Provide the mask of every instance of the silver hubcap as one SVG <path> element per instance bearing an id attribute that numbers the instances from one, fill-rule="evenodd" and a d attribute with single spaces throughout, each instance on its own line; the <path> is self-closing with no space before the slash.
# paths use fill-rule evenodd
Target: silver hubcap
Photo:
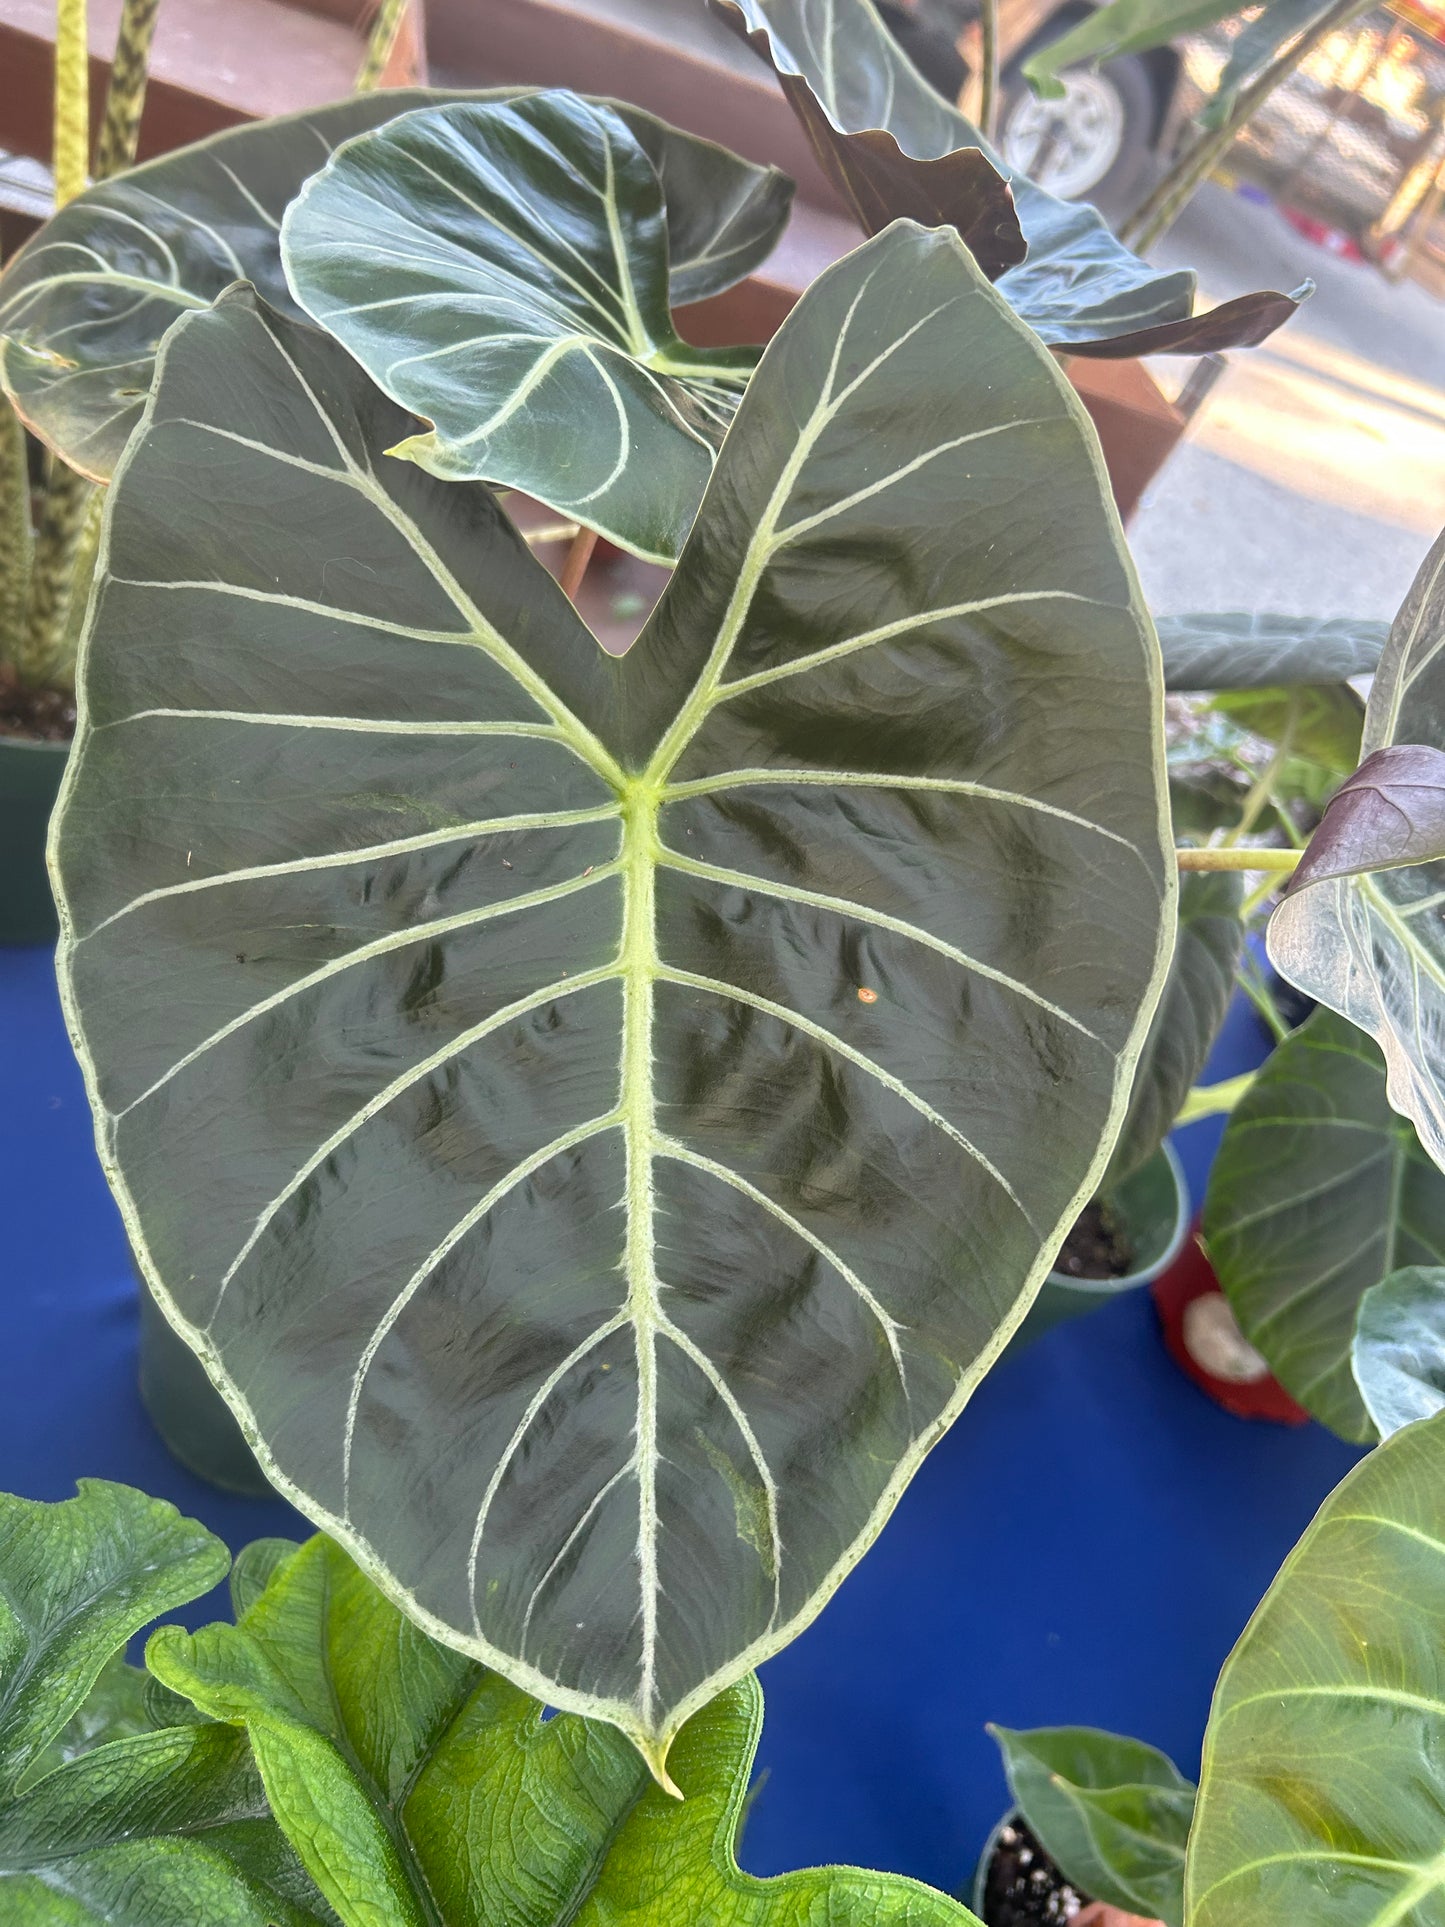
<path id="1" fill-rule="evenodd" d="M 1006 118 L 1001 144 L 1006 161 L 1050 191 L 1067 199 L 1085 195 L 1105 177 L 1118 157 L 1124 138 L 1125 114 L 1123 99 L 1106 74 L 1077 70 L 1061 76 L 1066 95 L 1060 100 L 1038 100 L 1030 91 L 1016 102 Z"/>

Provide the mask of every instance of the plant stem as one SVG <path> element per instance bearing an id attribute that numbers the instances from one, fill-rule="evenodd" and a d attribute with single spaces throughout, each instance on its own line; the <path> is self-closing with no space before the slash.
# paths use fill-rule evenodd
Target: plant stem
<path id="1" fill-rule="evenodd" d="M 0 396 L 0 664 L 16 663 L 23 652 L 31 572 L 33 543 L 25 429 L 7 400 Z"/>
<path id="2" fill-rule="evenodd" d="M 65 680 L 73 662 L 72 599 L 87 574 L 81 563 L 95 485 L 52 457 L 51 473 L 42 502 L 34 545 L 29 608 L 25 639 L 15 664 L 22 681 L 35 686 Z"/>
<path id="3" fill-rule="evenodd" d="M 129 167 L 134 162 L 147 87 L 148 65 L 159 0 L 123 0 L 94 174 L 97 180 L 107 179 Z"/>
<path id="4" fill-rule="evenodd" d="M 365 55 L 355 83 L 355 89 L 359 94 L 377 89 L 395 46 L 406 10 L 407 0 L 381 0 L 371 31 Z"/>
<path id="5" fill-rule="evenodd" d="M 1214 1084 L 1193 1087 L 1175 1119 L 1175 1128 L 1212 1116 L 1231 1113 L 1250 1088 L 1258 1076 L 1258 1071 L 1254 1070 Z"/>
<path id="6" fill-rule="evenodd" d="M 980 40 L 981 88 L 979 112 L 979 127 L 986 140 L 993 140 L 997 115 L 999 72 L 998 0 L 980 0 Z"/>
<path id="7" fill-rule="evenodd" d="M 1137 252 L 1144 253 L 1169 229 L 1200 186 L 1228 152 L 1238 134 L 1280 84 L 1289 78 L 1311 51 L 1333 32 L 1370 9 L 1375 0 L 1337 0 L 1337 4 L 1298 40 L 1274 58 L 1249 85 L 1242 88 L 1223 127 L 1214 132 L 1204 131 L 1184 150 L 1145 200 L 1132 211 L 1119 230 L 1119 239 Z"/>
<path id="8" fill-rule="evenodd" d="M 57 0 L 54 72 L 53 172 L 56 207 L 62 207 L 87 186 L 89 163 L 89 66 L 87 0 Z"/>
<path id="9" fill-rule="evenodd" d="M 1239 819 L 1224 839 L 1226 847 L 1234 846 L 1253 830 L 1260 817 L 1273 798 L 1275 784 L 1291 752 L 1299 708 L 1298 690 L 1292 690 L 1287 701 L 1286 719 L 1278 741 L 1263 771 L 1255 778 L 1242 806 Z"/>
<path id="10" fill-rule="evenodd" d="M 597 530 L 580 527 L 573 539 L 559 577 L 559 583 L 565 594 L 574 601 L 598 540 Z"/>
<path id="11" fill-rule="evenodd" d="M 1298 850 L 1260 847 L 1220 847 L 1208 848 L 1177 848 L 1175 854 L 1180 871 L 1199 871 L 1292 872 L 1300 861 L 1302 852 Z"/>

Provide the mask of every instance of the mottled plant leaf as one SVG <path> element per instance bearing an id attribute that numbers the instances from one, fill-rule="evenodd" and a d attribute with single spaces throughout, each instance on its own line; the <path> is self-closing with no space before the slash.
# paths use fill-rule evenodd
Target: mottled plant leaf
<path id="1" fill-rule="evenodd" d="M 1173 1927 L 1182 1927 L 1185 1846 L 1195 1802 L 1195 1788 L 1162 1752 L 1139 1741 L 1090 1728 L 1070 1727 L 1016 1731 L 992 1725 L 989 1730 L 1001 1748 L 1011 1793 L 1027 1825 L 1070 1882 L 1095 1899 Z"/>
<path id="2" fill-rule="evenodd" d="M 1392 1112 L 1386 1096 L 1384 1067 L 1371 1041 L 1331 1011 L 1320 1010 L 1276 1049 L 1230 1117 L 1212 1173 L 1204 1209 L 1203 1232 L 1215 1270 L 1244 1331 L 1294 1398 L 1344 1438 L 1367 1442 L 1375 1435 L 1351 1371 L 1350 1355 L 1358 1308 L 1365 1292 L 1398 1267 L 1445 1262 L 1445 1178 L 1430 1161 L 1408 1123 Z"/>
<path id="3" fill-rule="evenodd" d="M 1388 623 L 1352 618 L 1325 619 L 1242 612 L 1155 617 L 1164 662 L 1166 688 L 1172 691 L 1270 689 L 1298 683 L 1315 684 L 1337 683 L 1375 672 L 1389 631 Z"/>
<path id="4" fill-rule="evenodd" d="M 868 176 L 867 201 L 853 188 L 846 196 L 868 227 L 928 205 L 964 230 L 979 224 L 979 174 L 956 164 L 966 191 L 958 212 L 942 206 L 945 175 L 935 164 L 961 150 L 975 150 L 1009 181 L 1028 256 L 999 277 L 999 291 L 1048 344 L 1078 354 L 1128 357 L 1143 352 L 1207 352 L 1260 341 L 1293 312 L 1299 298 L 1270 293 L 1244 296 L 1209 315 L 1193 316 L 1196 276 L 1190 271 L 1156 271 L 1120 244 L 1092 205 L 1061 201 L 1021 174 L 1013 173 L 975 127 L 923 80 L 868 0 L 710 0 L 714 11 L 771 66 L 816 145 L 830 149 L 834 176 L 845 163 L 853 177 Z M 867 167 L 877 142 L 855 148 L 849 138 L 887 132 L 916 167 Z M 823 142 L 818 130 L 826 120 L 838 138 Z"/>
<path id="5" fill-rule="evenodd" d="M 1362 1296 L 1353 1343 L 1352 1367 L 1365 1406 L 1381 1437 L 1387 1437 L 1404 1425 L 1445 1410 L 1445 1267 L 1408 1266 L 1390 1274 Z"/>
<path id="6" fill-rule="evenodd" d="M 103 182 L 72 200 L 8 265 L 0 281 L 0 380 L 32 428 L 73 467 L 98 480 L 107 480 L 145 402 L 159 340 L 178 314 L 207 305 L 238 277 L 248 279 L 282 311 L 296 314 L 281 267 L 277 237 L 287 205 L 339 143 L 416 108 L 453 101 L 483 102 L 515 98 L 517 89 L 477 94 L 400 89 L 367 93 L 299 115 L 235 128 Z M 741 279 L 772 249 L 787 219 L 792 189 L 785 176 L 674 129 L 632 106 L 606 103 L 625 120 L 663 182 L 670 263 L 670 297 L 675 306 L 699 300 Z"/>
<path id="7" fill-rule="evenodd" d="M 733 1844 L 761 1725 L 761 1695 L 753 1678 L 735 1685 L 694 1716 L 675 1742 L 673 1765 L 682 1804 L 651 1783 L 633 1748 L 614 1729 L 563 1714 L 544 1722 L 541 1706 L 491 1671 L 432 1640 L 385 1599 L 334 1543 L 318 1537 L 288 1560 L 238 1626 L 164 1630 L 152 1639 L 147 1658 L 160 1676 L 219 1720 L 244 1723 L 277 1817 L 346 1927 L 652 1927 L 672 1921 L 741 1927 L 978 1927 L 966 1909 L 910 1879 L 830 1867 L 760 1881 L 738 1871 Z"/>
<path id="8" fill-rule="evenodd" d="M 1105 1181 L 1106 1187 L 1122 1180 L 1158 1150 L 1202 1069 L 1226 1013 L 1234 985 L 1234 972 L 1244 943 L 1244 927 L 1239 915 L 1243 893 L 1241 876 L 1225 872 L 1195 872 L 1181 879 L 1178 934 L 1169 975 L 1139 1062 L 1129 1108 Z"/>
<path id="9" fill-rule="evenodd" d="M 1433 758 L 1416 757 L 1388 765 L 1397 795 L 1388 799 L 1376 787 L 1376 753 L 1415 744 L 1433 752 L 1445 751 L 1445 540 L 1443 536 L 1431 550 L 1398 616 L 1370 693 L 1361 743 L 1369 775 L 1351 791 L 1305 875 L 1275 910 L 1268 929 L 1269 956 L 1283 976 L 1373 1037 L 1386 1055 L 1389 1102 L 1413 1122 L 1428 1153 L 1445 1167 L 1445 1071 L 1441 1042 L 1445 1035 L 1445 862 L 1410 860 L 1434 846 L 1438 811 Z M 1377 848 L 1402 852 L 1389 860 L 1401 867 L 1339 870 L 1334 846 L 1356 826 L 1368 830 Z"/>
<path id="10" fill-rule="evenodd" d="M 432 425 L 389 449 L 447 480 L 483 480 L 523 491 L 651 561 L 675 560 L 758 351 L 692 349 L 676 334 L 669 311 L 667 233 L 661 182 L 641 145 L 617 114 L 561 91 L 509 101 L 430 108 L 406 115 L 345 144 L 292 203 L 282 228 L 281 252 L 294 298 L 364 366 L 385 394 Z"/>
<path id="11" fill-rule="evenodd" d="M 1445 1746 L 1445 1415 L 1398 1432 L 1346 1477 L 1292 1551 L 1220 1675 L 1205 1740 L 1200 1789 L 1186 1866 L 1186 1917 L 1192 1927 L 1433 1927 L 1445 1909 L 1445 1868 L 1440 1827 Z"/>
<path id="12" fill-rule="evenodd" d="M 678 569 L 628 656 L 607 658 L 485 490 L 380 458 L 404 420 L 336 344 L 236 293 L 171 332 L 156 396 L 116 478 L 82 675 L 83 722 L 55 837 L 65 927 L 63 977 L 114 1182 L 149 1284 L 232 1402 L 274 1478 L 423 1621 L 548 1701 L 622 1724 L 658 1761 L 684 1717 L 802 1629 L 858 1557 L 1022 1315 L 1109 1155 L 1173 940 L 1175 868 L 1164 815 L 1159 664 L 1093 439 L 1072 389 L 951 234 L 900 224 L 829 269 L 787 319 L 749 387 Z"/>

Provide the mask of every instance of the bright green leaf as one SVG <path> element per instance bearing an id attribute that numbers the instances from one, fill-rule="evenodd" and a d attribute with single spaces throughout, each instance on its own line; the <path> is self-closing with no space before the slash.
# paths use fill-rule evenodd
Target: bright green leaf
<path id="1" fill-rule="evenodd" d="M 1012 1795 L 1031 1831 L 1068 1880 L 1090 1896 L 1171 1927 L 1182 1927 L 1185 1847 L 1195 1802 L 1195 1788 L 1163 1753 L 1141 1742 L 1090 1728 L 1046 1728 L 1022 1732 L 995 1726 L 989 1728 L 1001 1749 Z"/>
<path id="2" fill-rule="evenodd" d="M 157 1723 L 147 1709 L 147 1689 L 152 1683 L 143 1669 L 130 1665 L 119 1651 L 102 1668 L 85 1699 L 51 1741 L 31 1772 L 34 1778 L 102 1744 L 152 1730 Z"/>
<path id="3" fill-rule="evenodd" d="M 1326 769 L 1337 777 L 1352 771 L 1358 762 L 1365 705 L 1347 683 L 1325 684 L 1298 684 L 1275 688 L 1254 688 L 1223 693 L 1215 697 L 1212 706 L 1246 731 Z"/>
<path id="4" fill-rule="evenodd" d="M 1238 12 L 1238 0 L 1109 0 L 1032 55 L 1023 65 L 1023 73 L 1042 97 L 1062 97 L 1065 91 L 1060 77 L 1067 69 L 1087 64 L 1094 67 L 1122 55 L 1149 51 L 1210 27 Z"/>
<path id="5" fill-rule="evenodd" d="M 1434 1266 L 1408 1266 L 1394 1272 L 1366 1291 L 1361 1300 L 1353 1342 L 1352 1367 L 1365 1407 L 1382 1438 L 1405 1425 L 1445 1409 L 1445 1269 Z"/>
<path id="6" fill-rule="evenodd" d="M 1353 618 L 1321 619 L 1258 613 L 1230 612 L 1156 617 L 1167 688 L 1174 691 L 1272 689 L 1299 683 L 1337 683 L 1375 672 L 1389 631 L 1388 623 Z"/>
<path id="7" fill-rule="evenodd" d="M 358 360 L 386 394 L 433 426 L 388 450 L 448 480 L 482 479 L 523 491 L 652 561 L 673 561 L 686 534 L 757 353 L 755 349 L 693 350 L 675 333 L 669 309 L 667 231 L 662 184 L 643 147 L 617 114 L 562 91 L 509 101 L 433 108 L 404 116 L 345 144 L 290 206 L 280 248 L 295 300 Z"/>

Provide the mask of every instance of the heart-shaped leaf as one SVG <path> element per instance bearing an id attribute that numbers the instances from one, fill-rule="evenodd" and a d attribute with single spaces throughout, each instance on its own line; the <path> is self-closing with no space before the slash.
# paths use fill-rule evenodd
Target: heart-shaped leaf
<path id="1" fill-rule="evenodd" d="M 1242 877 L 1225 872 L 1196 872 L 1183 877 L 1179 897 L 1177 938 L 1168 978 L 1139 1061 L 1125 1122 L 1110 1164 L 1105 1186 L 1120 1182 L 1158 1150 L 1200 1073 L 1225 1016 L 1234 987 L 1234 974 L 1245 940 L 1241 917 Z"/>
<path id="2" fill-rule="evenodd" d="M 757 350 L 693 350 L 675 333 L 669 312 L 667 234 L 662 185 L 645 151 L 617 114 L 565 92 L 421 110 L 346 143 L 291 204 L 280 245 L 293 295 L 396 402 L 433 425 L 389 450 L 448 480 L 483 479 L 521 490 L 652 561 L 673 561 L 684 541 Z"/>
<path id="3" fill-rule="evenodd" d="M 1364 1293 L 1399 1266 L 1445 1263 L 1445 1178 L 1432 1164 L 1409 1125 L 1390 1110 L 1380 1054 L 1362 1033 L 1330 1011 L 1320 1010 L 1276 1049 L 1230 1117 L 1210 1180 L 1202 1225 L 1211 1260 L 1247 1337 L 1293 1397 L 1344 1438 L 1369 1442 L 1375 1435 L 1351 1371 L 1350 1356 L 1358 1309 Z"/>
<path id="4" fill-rule="evenodd" d="M 1396 744 L 1373 752 L 1332 796 L 1290 882 L 1290 895 L 1328 880 L 1445 859 L 1445 751 L 1421 745 Z M 1288 939 L 1288 919 L 1281 925 L 1281 938 Z"/>
<path id="5" fill-rule="evenodd" d="M 1190 271 L 1157 272 L 1120 244 L 1092 205 L 1061 201 L 1006 165 L 975 128 L 923 80 L 868 0 L 711 0 L 714 11 L 772 67 L 817 148 L 830 150 L 829 172 L 849 175 L 846 198 L 871 232 L 895 216 L 915 217 L 927 206 L 932 218 L 984 236 L 993 260 L 1000 224 L 985 217 L 992 204 L 978 169 L 954 162 L 961 201 L 946 204 L 944 158 L 973 149 L 1009 182 L 1028 257 L 999 277 L 999 290 L 1047 343 L 1078 354 L 1126 357 L 1147 352 L 1203 353 L 1259 342 L 1292 313 L 1303 295 L 1245 295 L 1207 315 L 1193 316 L 1196 276 Z M 892 134 L 901 156 L 885 170 L 876 165 L 877 132 Z M 837 137 L 823 140 L 821 124 L 830 124 Z"/>
<path id="6" fill-rule="evenodd" d="M 1417 1419 L 1430 1417 L 1445 1408 L 1445 1267 L 1408 1266 L 1392 1273 L 1362 1295 L 1353 1342 L 1352 1367 L 1366 1410 L 1382 1438 Z"/>
<path id="7" fill-rule="evenodd" d="M 1439 845 L 1440 795 L 1434 757 L 1414 755 L 1377 763 L 1376 752 L 1418 744 L 1431 753 L 1445 751 L 1445 540 L 1442 536 L 1425 560 L 1392 630 L 1367 706 L 1362 743 L 1365 773 L 1323 832 L 1322 842 L 1269 923 L 1270 959 L 1288 980 L 1374 1037 L 1386 1056 L 1389 1102 L 1413 1122 L 1428 1153 L 1445 1167 L 1445 1085 L 1441 1078 L 1439 1039 L 1445 1032 L 1445 862 L 1419 860 Z M 1397 867 L 1357 870 L 1349 853 L 1367 848 Z M 1388 772 L 1388 795 L 1376 779 Z"/>
<path id="8" fill-rule="evenodd" d="M 1206 1734 L 1199 1797 L 1186 1868 L 1186 1915 L 1191 1927 L 1434 1927 L 1445 1906 L 1445 1859 L 1440 1852 L 1445 1746 L 1445 1422 L 1445 1415 L 1397 1433 L 1363 1461 L 1330 1496 L 1285 1563 L 1221 1673 Z"/>
<path id="9" fill-rule="evenodd" d="M 672 1758 L 683 1805 L 653 1785 L 632 1747 L 613 1729 L 563 1714 L 544 1722 L 541 1705 L 470 1659 L 434 1641 L 386 1600 L 334 1543 L 317 1537 L 286 1563 L 237 1626 L 213 1625 L 194 1635 L 165 1628 L 149 1643 L 148 1661 L 160 1677 L 217 1719 L 245 1724 L 277 1818 L 346 1927 L 646 1927 L 666 1921 L 709 1923 L 717 1927 L 874 1927 L 978 1927 L 965 1908 L 910 1879 L 830 1867 L 760 1881 L 738 1871 L 733 1845 L 762 1721 L 761 1694 L 749 1677 L 699 1712 L 679 1736 Z"/>
<path id="10" fill-rule="evenodd" d="M 1332 684 L 1375 672 L 1389 631 L 1388 623 L 1352 618 L 1326 619 L 1243 612 L 1155 617 L 1169 691 L 1239 690 L 1281 687 L 1299 683 Z"/>
<path id="11" fill-rule="evenodd" d="M 81 683 L 85 717 L 56 837 L 66 931 L 63 974 L 125 1219 L 153 1290 L 224 1388 L 275 1479 L 433 1629 L 554 1703 L 616 1721 L 659 1758 L 685 1716 L 802 1628 L 859 1556 L 1023 1313 L 1107 1158 L 1173 940 L 1175 867 L 1164 820 L 1159 667 L 1093 439 L 1070 387 L 950 233 L 900 224 L 826 272 L 772 342 L 733 425 L 683 559 L 630 654 L 609 659 L 484 490 L 381 459 L 402 419 L 335 344 L 236 293 L 168 338 L 160 389 L 118 475 Z"/>
<path id="12" fill-rule="evenodd" d="M 1139 1741 L 1090 1728 L 1046 1728 L 1023 1732 L 989 1726 L 1002 1752 L 1011 1793 L 1031 1831 L 1071 1884 L 1098 1900 L 1173 1927 L 1182 1927 L 1185 1847 L 1195 1802 L 1195 1788 L 1162 1752 Z"/>
<path id="13" fill-rule="evenodd" d="M 72 466 L 99 481 L 108 479 L 149 392 L 157 344 L 178 313 L 205 306 L 237 278 L 249 279 L 272 304 L 295 314 L 280 262 L 278 236 L 286 206 L 339 143 L 416 108 L 453 101 L 483 102 L 515 98 L 515 90 L 471 95 L 414 89 L 366 93 L 304 114 L 233 129 L 99 184 L 70 202 L 0 275 L 0 379 L 31 427 Z M 787 218 L 792 189 L 786 177 L 680 132 L 635 108 L 615 105 L 663 182 L 670 267 L 670 300 L 677 305 L 702 299 L 743 277 L 772 249 Z"/>

